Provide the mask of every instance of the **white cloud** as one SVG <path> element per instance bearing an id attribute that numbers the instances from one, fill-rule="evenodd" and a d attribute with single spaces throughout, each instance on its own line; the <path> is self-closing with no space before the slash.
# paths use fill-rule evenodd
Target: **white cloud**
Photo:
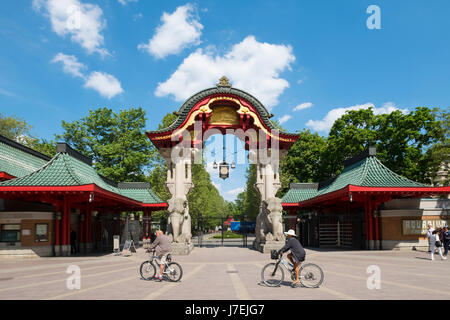
<path id="1" fill-rule="evenodd" d="M 86 66 L 84 64 L 80 63 L 76 57 L 72 55 L 67 55 L 62 53 L 58 53 L 50 62 L 55 63 L 61 62 L 63 66 L 63 71 L 75 77 L 79 77 L 85 80 L 84 87 L 96 90 L 99 94 L 106 98 L 110 99 L 116 95 L 122 93 L 123 91 L 121 84 L 115 77 L 107 73 L 97 71 L 91 72 L 88 76 L 82 71 L 86 69 Z"/>
<path id="2" fill-rule="evenodd" d="M 131 2 L 138 2 L 138 0 L 118 0 L 118 2 L 124 6 Z"/>
<path id="3" fill-rule="evenodd" d="M 228 191 L 225 193 L 228 195 L 236 196 L 240 193 L 245 191 L 245 189 L 241 187 L 240 188 L 236 188 Z"/>
<path id="4" fill-rule="evenodd" d="M 103 17 L 103 11 L 99 6 L 87 3 L 82 3 L 77 0 L 33 0 L 33 8 L 40 13 L 44 8 L 44 15 L 48 17 L 51 22 L 52 30 L 60 36 L 70 35 L 72 41 L 77 43 L 83 47 L 89 53 L 97 52 L 103 56 L 109 54 L 108 49 L 103 48 L 104 38 L 101 32 L 106 27 L 106 21 Z"/>
<path id="5" fill-rule="evenodd" d="M 259 42 L 252 36 L 248 36 L 241 42 L 233 46 L 229 52 L 222 56 L 216 55 L 210 50 L 199 49 L 189 55 L 171 76 L 165 82 L 159 83 L 155 92 L 156 96 L 174 95 L 175 100 L 180 101 L 187 99 L 192 93 L 216 84 L 221 76 L 226 75 L 235 87 L 245 90 L 257 97 L 268 109 L 278 103 L 278 98 L 285 89 L 289 87 L 288 81 L 279 77 L 280 72 L 290 68 L 290 64 L 295 61 L 295 57 L 292 53 L 292 47 L 288 45 L 278 45 Z"/>
<path id="6" fill-rule="evenodd" d="M 387 102 L 382 105 L 382 107 L 377 108 L 371 103 L 366 103 L 361 105 L 357 105 L 345 108 L 336 108 L 329 111 L 325 117 L 321 120 L 314 120 L 310 119 L 305 125 L 317 131 L 329 131 L 337 119 L 344 115 L 346 111 L 353 110 L 367 109 L 372 107 L 374 114 L 387 114 L 392 112 L 396 110 L 399 110 L 404 113 L 408 113 L 408 109 L 400 109 L 395 106 L 393 102 Z"/>
<path id="7" fill-rule="evenodd" d="M 149 40 L 148 44 L 139 44 L 138 48 L 146 51 L 157 58 L 163 58 L 171 54 L 176 54 L 181 52 L 185 48 L 191 45 L 198 45 L 200 42 L 201 31 L 203 26 L 194 15 L 194 8 L 191 4 L 187 4 L 179 7 L 172 14 L 165 12 L 161 18 L 162 24 L 157 29 L 153 37 Z"/>
<path id="8" fill-rule="evenodd" d="M 86 69 L 86 66 L 78 61 L 76 57 L 72 55 L 66 55 L 62 53 L 58 53 L 52 60 L 51 62 L 54 63 L 58 62 L 62 62 L 63 66 L 63 71 L 67 73 L 72 75 L 72 76 L 84 78 L 84 74 L 83 74 L 82 70 Z"/>
<path id="9" fill-rule="evenodd" d="M 310 102 L 304 102 L 306 103 L 302 103 L 296 106 L 293 110 L 294 111 L 298 111 L 306 109 L 311 107 L 314 105 Z"/>
<path id="10" fill-rule="evenodd" d="M 283 116 L 278 119 L 278 121 L 280 125 L 286 122 L 292 118 L 292 116 L 290 115 L 285 115 Z"/>
<path id="11" fill-rule="evenodd" d="M 95 71 L 88 76 L 84 85 L 85 88 L 90 88 L 95 90 L 100 93 L 103 97 L 110 99 L 116 95 L 122 93 L 123 91 L 121 84 L 115 77 L 109 74 L 101 72 Z"/>

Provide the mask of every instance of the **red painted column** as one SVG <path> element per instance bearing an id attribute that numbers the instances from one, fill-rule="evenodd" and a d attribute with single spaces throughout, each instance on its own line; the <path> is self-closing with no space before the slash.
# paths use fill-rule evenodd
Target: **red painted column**
<path id="1" fill-rule="evenodd" d="M 365 199 L 364 202 L 365 221 L 366 233 L 366 244 L 368 247 L 369 235 L 369 217 L 368 210 L 369 212 L 368 203 L 367 199 Z"/>
<path id="2" fill-rule="evenodd" d="M 70 245 L 71 220 L 71 206 L 69 201 L 67 199 L 66 210 L 66 244 L 69 245 Z"/>
<path id="3" fill-rule="evenodd" d="M 68 244 L 66 242 L 67 237 L 66 235 L 67 231 L 66 228 L 67 222 L 66 224 L 67 218 L 67 201 L 64 196 L 62 212 L 61 228 L 62 226 L 62 232 L 61 244 L 64 245 Z"/>
<path id="4" fill-rule="evenodd" d="M 89 243 L 91 242 L 92 234 L 91 224 L 92 214 L 92 209 L 90 204 L 87 205 L 86 216 L 86 242 Z"/>
<path id="5" fill-rule="evenodd" d="M 379 220 L 378 215 L 374 218 L 375 234 L 375 240 L 379 241 L 380 240 L 379 233 Z M 374 204 L 374 210 L 378 210 L 378 205 L 376 204 Z"/>
<path id="6" fill-rule="evenodd" d="M 55 244 L 56 246 L 60 245 L 60 233 L 61 235 L 60 228 L 60 221 L 58 218 L 58 214 L 60 217 L 60 219 L 62 218 L 61 211 L 61 206 L 62 205 L 58 204 L 54 207 L 56 207 L 55 228 Z"/>
<path id="7" fill-rule="evenodd" d="M 148 226 L 147 239 L 150 239 L 152 234 L 152 210 L 148 209 Z"/>
<path id="8" fill-rule="evenodd" d="M 369 224 L 370 222 L 369 229 L 369 240 L 374 240 L 373 229 L 373 205 L 371 200 L 370 199 L 368 204 L 369 208 Z"/>

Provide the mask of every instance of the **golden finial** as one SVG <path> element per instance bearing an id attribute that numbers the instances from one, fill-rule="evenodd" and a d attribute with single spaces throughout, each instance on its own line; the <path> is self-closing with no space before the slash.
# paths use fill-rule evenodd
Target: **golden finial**
<path id="1" fill-rule="evenodd" d="M 226 76 L 222 76 L 219 80 L 219 83 L 216 84 L 216 86 L 221 87 L 231 87 L 231 83 L 230 85 L 229 80 Z"/>

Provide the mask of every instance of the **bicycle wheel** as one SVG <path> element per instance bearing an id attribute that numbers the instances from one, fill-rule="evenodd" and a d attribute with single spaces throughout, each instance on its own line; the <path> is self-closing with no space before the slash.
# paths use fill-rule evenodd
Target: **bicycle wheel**
<path id="1" fill-rule="evenodd" d="M 181 280 L 182 276 L 183 273 L 182 268 L 179 264 L 175 262 L 170 262 L 165 268 L 166 274 L 169 280 L 173 282 L 177 282 Z"/>
<path id="2" fill-rule="evenodd" d="M 145 261 L 141 264 L 140 269 L 140 274 L 143 279 L 148 280 L 152 280 L 155 275 L 156 271 L 155 267 L 152 262 L 148 261 Z"/>
<path id="3" fill-rule="evenodd" d="M 319 287 L 322 283 L 324 278 L 324 274 L 322 270 L 318 265 L 310 263 L 306 263 L 308 264 L 305 264 L 300 267 L 299 276 L 300 283 L 304 286 L 310 288 L 315 288 Z"/>
<path id="4" fill-rule="evenodd" d="M 262 269 L 261 276 L 262 282 L 271 287 L 275 287 L 280 285 L 284 279 L 284 271 L 280 265 L 278 265 L 276 270 L 275 271 L 276 263 L 269 263 Z"/>

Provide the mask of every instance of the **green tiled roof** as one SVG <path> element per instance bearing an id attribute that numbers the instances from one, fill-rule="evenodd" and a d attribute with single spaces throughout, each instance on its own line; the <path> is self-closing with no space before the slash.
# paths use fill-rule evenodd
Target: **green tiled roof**
<path id="1" fill-rule="evenodd" d="M 429 187 L 431 186 L 413 181 L 399 175 L 392 171 L 384 165 L 374 156 L 370 156 L 344 168 L 343 172 L 332 182 L 328 185 L 320 188 L 318 195 L 329 193 L 343 188 L 349 185 L 372 187 Z"/>
<path id="2" fill-rule="evenodd" d="M 22 177 L 44 166 L 50 159 L 50 158 L 2 136 L 0 136 L 0 172 L 5 172 L 10 175 L 16 177 Z"/>
<path id="3" fill-rule="evenodd" d="M 111 183 L 109 183 L 97 173 L 95 169 L 89 164 L 71 155 L 73 152 L 59 152 L 45 165 L 41 168 L 25 176 L 0 183 L 0 187 L 5 186 L 77 186 L 94 184 L 101 188 L 147 204 L 158 203 L 164 202 L 150 189 L 120 189 Z"/>
<path id="4" fill-rule="evenodd" d="M 120 194 L 129 198 L 131 198 L 146 204 L 158 203 L 162 203 L 163 201 L 150 189 L 119 189 Z"/>
<path id="5" fill-rule="evenodd" d="M 290 188 L 287 193 L 283 196 L 282 201 L 284 203 L 297 203 L 301 201 L 307 200 L 316 196 L 317 194 L 317 185 L 319 184 L 305 183 L 296 183 L 294 184 L 290 184 Z"/>
<path id="6" fill-rule="evenodd" d="M 362 159 L 346 166 L 341 174 L 335 178 L 325 183 L 318 184 L 318 188 L 313 188 L 307 184 L 291 184 L 289 191 L 284 196 L 282 200 L 285 203 L 294 203 L 307 200 L 317 196 L 319 196 L 339 190 L 349 185 L 368 187 L 401 187 L 405 188 L 414 187 L 432 187 L 425 184 L 413 181 L 399 175 L 392 171 L 384 165 L 374 155 L 370 155 Z"/>

